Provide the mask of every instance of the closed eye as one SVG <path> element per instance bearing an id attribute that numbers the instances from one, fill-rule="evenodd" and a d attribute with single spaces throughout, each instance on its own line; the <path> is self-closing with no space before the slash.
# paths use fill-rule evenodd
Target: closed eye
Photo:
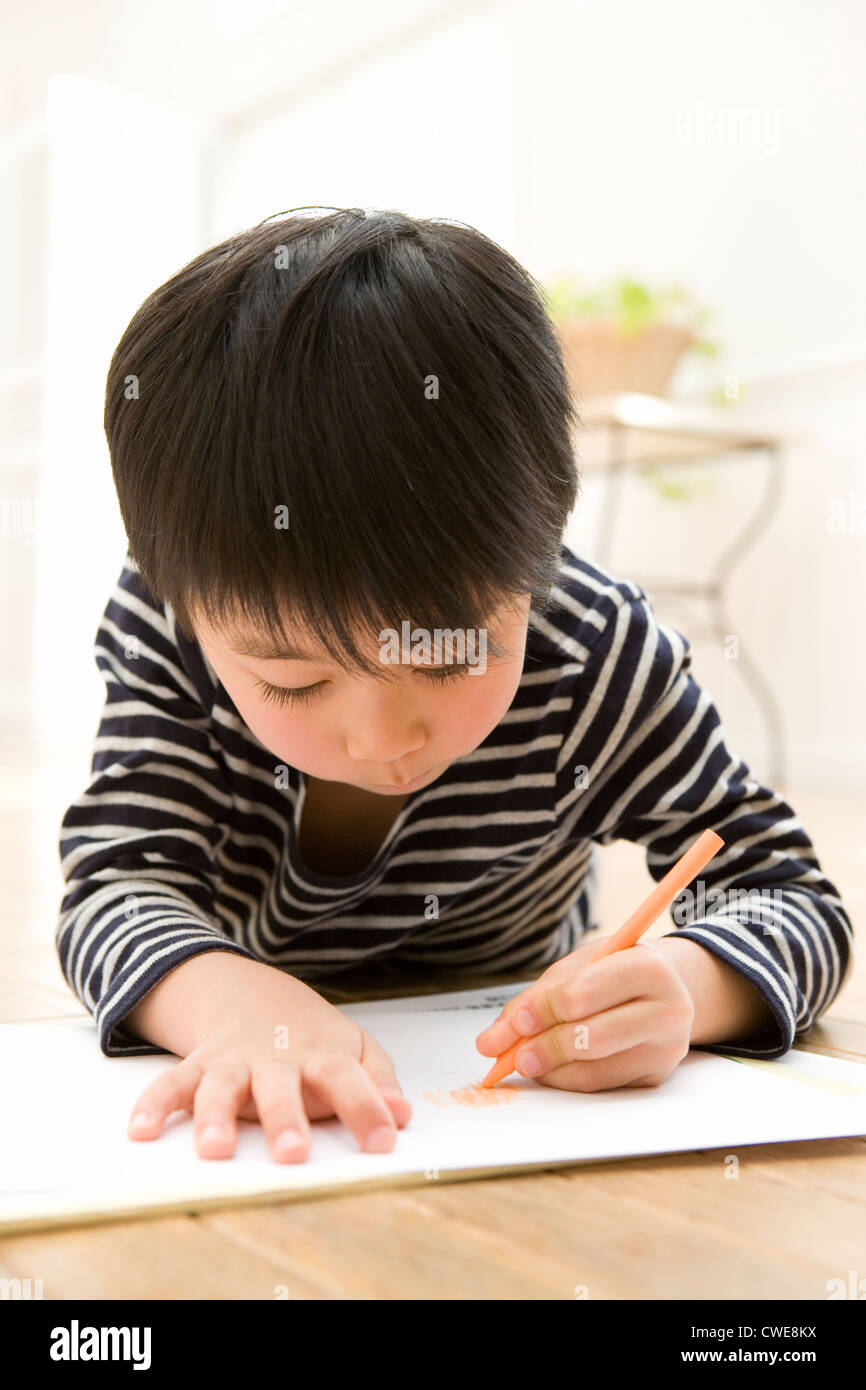
<path id="1" fill-rule="evenodd" d="M 253 687 L 259 690 L 263 700 L 280 705 L 304 705 L 309 703 L 321 692 L 328 682 L 321 681 L 306 687 L 293 688 L 276 686 L 258 679 Z M 413 674 L 418 674 L 435 683 L 443 684 L 449 680 L 462 677 L 468 674 L 468 665 L 457 665 L 451 667 L 431 668 L 427 669 L 417 668 Z"/>
<path id="2" fill-rule="evenodd" d="M 464 665 L 452 666 L 454 667 L 431 668 L 426 670 L 419 668 L 418 673 L 424 675 L 432 681 L 441 683 L 451 679 L 466 675 L 468 671 L 468 667 Z"/>
<path id="3" fill-rule="evenodd" d="M 255 688 L 259 689 L 263 700 L 281 705 L 302 705 L 310 702 L 327 682 L 318 682 L 308 687 L 296 688 L 290 688 L 275 686 L 263 681 L 256 681 Z"/>

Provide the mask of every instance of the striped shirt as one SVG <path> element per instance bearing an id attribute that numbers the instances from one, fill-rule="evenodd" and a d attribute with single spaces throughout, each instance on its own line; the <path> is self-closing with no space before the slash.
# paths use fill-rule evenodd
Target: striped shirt
<path id="1" fill-rule="evenodd" d="M 558 578 L 543 612 L 531 609 L 521 681 L 506 714 L 479 746 L 406 800 L 367 869 L 344 878 L 310 871 L 298 853 L 306 774 L 279 761 L 246 726 L 200 647 L 177 628 L 171 606 L 155 600 L 128 555 L 96 632 L 95 659 L 107 687 L 87 788 L 64 813 L 59 846 L 65 889 L 55 936 L 61 967 L 70 987 L 96 1020 L 100 1048 L 107 1057 L 164 1052 L 124 1027 L 124 1019 L 163 976 L 187 958 L 214 949 L 234 952 L 287 971 L 310 985 L 371 967 L 384 979 L 439 966 L 529 979 L 577 946 L 596 922 L 596 847 L 621 838 L 644 845 L 649 873 L 658 881 L 707 826 L 726 843 L 671 911 L 672 932 L 696 942 L 752 981 L 773 1014 L 774 1031 L 756 1044 L 703 1045 L 705 1050 L 768 1058 L 781 1057 L 835 999 L 852 959 L 852 925 L 794 810 L 729 749 L 714 701 L 691 674 L 689 642 L 658 619 L 642 588 L 580 558 L 563 545 Z"/>

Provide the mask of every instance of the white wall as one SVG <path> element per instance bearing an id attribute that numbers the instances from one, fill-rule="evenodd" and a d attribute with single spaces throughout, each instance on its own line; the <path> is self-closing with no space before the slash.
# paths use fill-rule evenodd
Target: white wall
<path id="1" fill-rule="evenodd" d="M 545 275 L 565 266 L 604 274 L 630 267 L 642 275 L 683 280 L 720 311 L 718 330 L 728 345 L 731 368 L 747 376 L 780 364 L 866 352 L 866 277 L 859 273 L 866 236 L 866 169 L 864 165 L 866 9 L 860 0 L 771 0 L 753 1 L 638 0 L 546 0 L 530 7 L 512 3 L 523 62 L 517 96 L 523 155 L 519 171 L 518 251 Z"/>
<path id="2" fill-rule="evenodd" d="M 2 467 L 7 524 L 2 554 L 9 584 L 3 609 L 4 635 L 13 658 L 3 689 L 4 732 L 25 731 L 34 737 L 45 759 L 64 757 L 72 744 L 91 740 L 105 688 L 92 660 L 96 627 L 122 563 L 126 545 L 102 423 L 106 372 L 116 343 L 141 300 L 198 248 L 202 234 L 200 216 L 201 131 L 184 111 L 140 99 L 89 79 L 61 75 L 48 81 L 42 105 L 26 122 L 27 140 L 7 160 L 7 180 L 18 192 L 10 203 L 6 235 L 17 242 L 17 254 L 9 258 L 20 303 L 29 310 L 0 376 L 5 398 L 14 402 L 25 392 L 29 410 L 24 424 L 11 412 L 3 417 L 6 441 L 14 446 Z M 24 525 L 7 525 L 17 514 L 8 502 L 21 503 Z"/>
<path id="3" fill-rule="evenodd" d="M 397 207 L 420 217 L 447 215 L 482 227 L 494 239 L 514 239 L 514 115 L 511 34 L 496 6 L 475 8 L 396 46 L 384 45 L 361 66 L 347 65 L 339 75 L 282 106 L 269 103 L 260 120 L 228 121 L 216 144 L 212 168 L 211 225 L 214 240 L 284 208 L 306 205 Z"/>

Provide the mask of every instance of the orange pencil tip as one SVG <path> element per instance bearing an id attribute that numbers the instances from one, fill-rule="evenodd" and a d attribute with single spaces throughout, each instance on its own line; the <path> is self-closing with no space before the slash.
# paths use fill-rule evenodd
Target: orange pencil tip
<path id="1" fill-rule="evenodd" d="M 493 1066 L 480 1084 L 485 1087 L 491 1087 L 508 1075 L 515 1069 L 514 1062 L 516 1053 L 521 1044 L 525 1039 L 521 1038 L 498 1057 Z"/>

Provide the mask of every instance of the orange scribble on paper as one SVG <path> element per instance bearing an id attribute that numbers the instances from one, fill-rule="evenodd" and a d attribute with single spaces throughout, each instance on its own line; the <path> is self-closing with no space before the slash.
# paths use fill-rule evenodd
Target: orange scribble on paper
<path id="1" fill-rule="evenodd" d="M 505 1104 L 515 1099 L 523 1088 L 507 1083 L 501 1083 L 494 1087 L 485 1088 L 478 1083 L 472 1083 L 459 1089 L 448 1091 L 441 1089 L 422 1091 L 422 1096 L 435 1104 L 443 1107 L 452 1105 L 477 1106 Z"/>

